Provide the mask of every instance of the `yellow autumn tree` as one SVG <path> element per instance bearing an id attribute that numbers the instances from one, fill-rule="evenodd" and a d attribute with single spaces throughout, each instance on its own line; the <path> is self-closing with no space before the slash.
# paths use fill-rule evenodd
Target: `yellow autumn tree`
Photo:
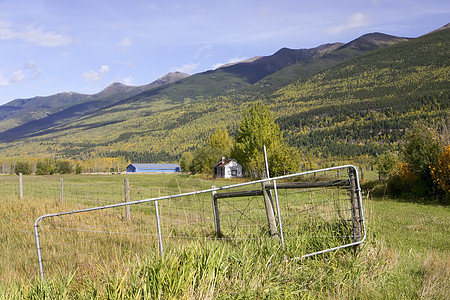
<path id="1" fill-rule="evenodd" d="M 450 145 L 446 145 L 444 152 L 440 155 L 439 159 L 435 166 L 430 167 L 433 180 L 438 184 L 441 189 L 448 193 L 450 193 Z"/>

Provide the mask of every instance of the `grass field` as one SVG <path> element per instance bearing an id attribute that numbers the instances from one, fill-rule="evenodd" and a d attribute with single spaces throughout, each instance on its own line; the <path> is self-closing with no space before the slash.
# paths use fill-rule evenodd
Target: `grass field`
<path id="1" fill-rule="evenodd" d="M 150 233 L 154 230 L 153 208 L 132 209 L 132 220 L 129 229 L 144 235 L 102 235 L 78 231 L 74 236 L 65 233 L 46 235 L 46 230 L 51 230 L 68 220 L 54 220 L 42 229 L 42 237 L 56 258 L 64 255 L 63 247 L 83 249 L 77 253 L 86 263 L 73 268 L 69 265 L 47 264 L 45 283 L 40 282 L 33 228 L 35 218 L 44 214 L 123 201 L 123 175 L 72 175 L 64 177 L 64 204 L 59 203 L 59 177 L 46 177 L 45 183 L 52 180 L 56 183 L 46 186 L 43 179 L 37 176 L 24 177 L 24 199 L 18 199 L 17 189 L 6 183 L 17 181 L 15 176 L 0 176 L 0 266 L 0 299 L 203 299 L 207 298 L 230 299 L 269 299 L 274 298 L 303 299 L 340 298 L 387 299 L 446 299 L 450 291 L 450 208 L 446 206 L 430 205 L 378 198 L 364 198 L 364 203 L 368 240 L 357 250 L 345 249 L 305 259 L 286 260 L 278 240 L 269 238 L 223 241 L 207 239 L 165 239 L 164 257 L 159 256 L 157 240 Z M 131 200 L 203 189 L 230 184 L 234 182 L 206 180 L 186 175 L 129 175 L 131 184 Z M 123 230 L 123 220 L 115 220 L 124 215 L 121 210 L 119 215 L 102 212 L 91 217 L 88 223 L 117 224 L 117 230 Z M 184 223 L 183 217 L 192 214 L 185 210 L 176 217 Z M 92 195 L 92 190 L 103 191 L 104 197 Z M 78 195 L 71 191 L 77 185 Z M 88 190 L 92 196 L 85 196 Z M 105 251 L 98 251 L 100 245 Z"/>

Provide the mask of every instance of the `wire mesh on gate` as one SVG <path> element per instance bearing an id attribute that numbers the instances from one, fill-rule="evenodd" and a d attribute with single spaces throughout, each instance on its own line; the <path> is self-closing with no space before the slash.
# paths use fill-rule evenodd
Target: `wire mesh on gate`
<path id="1" fill-rule="evenodd" d="M 45 273 L 51 274 L 59 270 L 76 271 L 79 276 L 89 275 L 91 269 L 101 267 L 105 269 L 120 266 L 137 255 L 141 255 L 158 252 L 158 244 L 172 247 L 183 246 L 193 240 L 204 239 L 215 240 L 219 243 L 225 240 L 239 241 L 246 240 L 280 240 L 283 244 L 286 256 L 290 258 L 304 257 L 314 254 L 359 244 L 365 240 L 365 231 L 361 197 L 356 167 L 344 166 L 289 175 L 198 191 L 187 192 L 173 195 L 168 191 L 158 190 L 154 198 L 76 210 L 62 213 L 44 215 L 36 220 L 35 228 L 41 276 Z M 347 168 L 349 177 L 345 179 L 336 179 L 331 173 Z M 132 211 L 132 219 L 126 220 L 124 206 L 129 206 Z M 310 178 L 312 174 L 319 174 L 326 171 L 329 175 Z M 155 209 L 155 202 L 159 203 L 159 215 Z M 158 236 L 158 224 L 162 234 Z M 237 243 L 229 243 L 231 248 Z"/>

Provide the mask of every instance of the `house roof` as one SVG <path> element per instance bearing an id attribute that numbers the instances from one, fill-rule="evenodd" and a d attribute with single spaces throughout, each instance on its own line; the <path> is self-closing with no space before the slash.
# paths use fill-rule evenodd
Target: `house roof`
<path id="1" fill-rule="evenodd" d="M 222 159 L 222 160 L 215 164 L 213 167 L 223 167 L 227 165 L 231 162 L 233 161 L 237 163 L 238 162 L 234 159 Z"/>
<path id="2" fill-rule="evenodd" d="M 179 168 L 181 167 L 177 164 L 143 164 L 131 163 L 127 168 L 130 166 L 134 166 L 137 169 L 172 169 Z"/>

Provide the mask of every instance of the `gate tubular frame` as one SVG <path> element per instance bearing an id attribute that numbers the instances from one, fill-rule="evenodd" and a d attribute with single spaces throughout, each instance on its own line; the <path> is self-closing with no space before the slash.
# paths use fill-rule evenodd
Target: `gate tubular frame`
<path id="1" fill-rule="evenodd" d="M 311 174 L 347 168 L 353 172 L 354 176 L 354 194 L 358 197 L 354 201 L 355 209 L 351 209 L 356 215 L 352 216 L 360 225 L 362 233 L 358 240 L 351 243 L 304 255 L 300 257 L 292 258 L 292 260 L 304 258 L 348 247 L 357 246 L 364 242 L 366 238 L 366 234 L 365 221 L 363 211 L 361 191 L 360 187 L 358 171 L 357 167 L 352 165 L 344 165 L 335 167 L 297 173 L 270 178 L 221 187 L 215 187 L 203 190 L 158 197 L 139 200 L 83 209 L 74 210 L 57 213 L 45 214 L 37 218 L 34 224 L 34 228 L 37 252 L 40 276 L 43 283 L 44 280 L 43 261 L 42 259 L 39 232 L 39 225 L 42 220 L 47 218 L 84 213 L 106 209 L 152 202 L 207 193 L 216 193 L 215 196 L 220 195 L 217 191 L 240 187 L 260 183 L 266 183 L 268 187 L 274 188 L 275 192 L 283 186 L 283 183 L 275 183 L 279 180 Z M 161 255 L 163 255 L 162 241 L 162 237 L 160 233 L 160 222 L 158 217 L 157 222 L 158 237 Z M 339 186 L 342 182 L 338 180 L 340 182 L 329 186 Z M 274 184 L 267 183 L 270 181 L 274 181 Z M 277 205 L 277 210 L 279 209 L 279 205 Z M 276 198 L 279 198 L 276 193 Z"/>

